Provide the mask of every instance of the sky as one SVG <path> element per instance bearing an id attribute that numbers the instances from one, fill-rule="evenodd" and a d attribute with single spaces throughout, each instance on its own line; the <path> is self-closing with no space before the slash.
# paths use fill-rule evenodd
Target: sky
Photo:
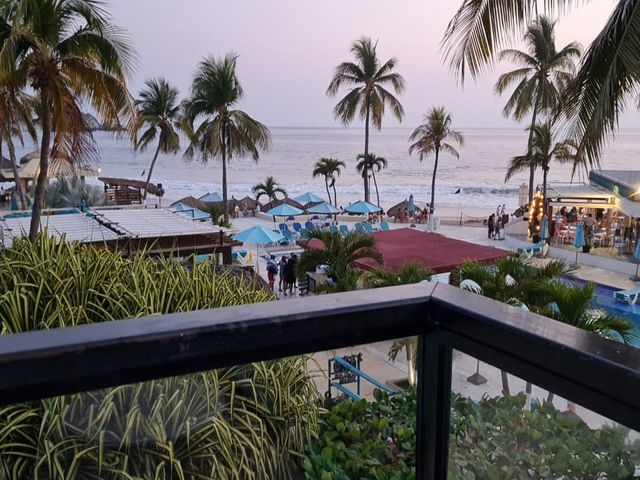
<path id="1" fill-rule="evenodd" d="M 137 94 L 147 78 L 162 76 L 186 95 L 198 63 L 205 55 L 222 55 L 230 51 L 238 54 L 238 74 L 245 93 L 240 107 L 268 126 L 322 127 L 342 126 L 334 119 L 332 109 L 337 100 L 328 98 L 325 92 L 335 67 L 339 62 L 351 60 L 349 49 L 355 39 L 365 35 L 378 40 L 378 54 L 382 61 L 392 56 L 399 58 L 397 70 L 407 81 L 407 89 L 400 99 L 407 113 L 401 126 L 414 128 L 430 107 L 443 105 L 452 113 L 456 127 L 515 127 L 514 121 L 502 117 L 501 111 L 506 99 L 493 94 L 493 86 L 499 74 L 509 69 L 510 65 L 499 65 L 477 82 L 468 81 L 462 89 L 445 66 L 440 50 L 441 35 L 462 0 L 321 0 L 109 0 L 109 9 L 117 24 L 128 31 L 139 56 L 137 69 L 130 88 Z M 561 47 L 572 41 L 579 41 L 586 48 L 605 23 L 613 8 L 614 0 L 593 0 L 587 5 L 576 9 L 558 22 L 556 46 Z M 640 127 L 640 117 L 633 111 L 625 114 L 621 127 Z M 398 123 L 389 114 L 383 121 L 383 127 L 399 127 Z"/>

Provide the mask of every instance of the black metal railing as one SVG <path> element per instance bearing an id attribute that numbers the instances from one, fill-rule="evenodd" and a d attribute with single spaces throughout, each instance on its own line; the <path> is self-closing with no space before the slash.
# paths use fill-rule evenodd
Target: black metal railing
<path id="1" fill-rule="evenodd" d="M 640 430 L 640 351 L 543 317 L 511 307 L 447 285 L 424 284 L 356 292 L 128 320 L 0 337 L 0 405 L 197 372 L 211 369 L 416 335 L 420 336 L 418 362 L 417 479 L 446 479 L 451 385 L 452 350 L 457 349 L 514 374 L 635 430 Z"/>

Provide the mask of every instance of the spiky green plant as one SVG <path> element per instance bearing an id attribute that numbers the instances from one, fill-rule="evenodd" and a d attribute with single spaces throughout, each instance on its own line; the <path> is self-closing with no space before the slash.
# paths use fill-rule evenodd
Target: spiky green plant
<path id="1" fill-rule="evenodd" d="M 49 184 L 46 189 L 45 194 L 45 206 L 49 208 L 81 207 L 83 206 L 99 206 L 107 203 L 103 188 L 95 185 L 88 184 L 78 177 L 58 177 L 56 181 Z"/>
<path id="2" fill-rule="evenodd" d="M 318 417 L 318 393 L 308 374 L 306 356 L 235 367 L 14 405 L 0 409 L 0 478 L 102 479 L 256 479 L 287 478 L 317 429 Z M 193 263 L 188 268 L 169 260 L 153 260 L 141 255 L 130 260 L 110 251 L 38 237 L 35 243 L 20 240 L 0 257 L 0 313 L 1 334 L 7 334 L 161 314 L 268 301 L 272 296 L 267 291 L 257 289 L 252 278 L 228 271 L 222 272 L 214 265 Z"/>

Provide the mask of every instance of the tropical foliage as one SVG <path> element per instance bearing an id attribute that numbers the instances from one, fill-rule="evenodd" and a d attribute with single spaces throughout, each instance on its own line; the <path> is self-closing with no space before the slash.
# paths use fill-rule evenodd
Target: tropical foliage
<path id="1" fill-rule="evenodd" d="M 375 184 L 377 205 L 380 206 L 380 199 L 376 177 L 375 172 L 383 169 L 387 167 L 388 163 L 385 158 L 376 156 L 373 152 L 368 154 L 362 154 L 358 155 L 357 160 L 356 169 L 367 183 L 369 182 L 369 172 Z"/>
<path id="2" fill-rule="evenodd" d="M 336 177 L 340 176 L 341 172 L 341 169 L 345 167 L 345 163 L 339 160 L 331 158 L 321 158 L 314 166 L 312 174 L 314 178 L 320 176 L 324 178 L 329 203 L 332 203 L 329 188 L 333 188 L 334 196 L 334 200 L 333 204 L 337 207 L 337 194 L 335 185 L 336 181 Z"/>
<path id="3" fill-rule="evenodd" d="M 131 478 L 148 479 L 184 478 L 257 479 L 287 478 L 318 429 L 318 392 L 307 372 L 307 357 L 297 357 L 277 361 L 252 364 L 91 392 L 11 405 L 0 409 L 0 478 L 117 479 Z M 0 257 L 0 330 L 6 334 L 170 313 L 267 301 L 272 294 L 256 287 L 254 278 L 232 271 L 222 272 L 209 262 L 199 265 L 194 260 L 187 268 L 171 260 L 151 259 L 142 254 L 130 260 L 117 253 L 62 241 L 58 246 L 53 238 L 37 237 L 35 244 L 21 239 Z"/>
<path id="4" fill-rule="evenodd" d="M 263 196 L 267 196 L 269 201 L 273 201 L 277 199 L 276 195 L 279 193 L 286 197 L 287 193 L 285 189 L 279 186 L 273 176 L 268 176 L 265 181 L 265 182 L 257 184 L 251 188 L 254 194 L 257 202 Z"/>
<path id="5" fill-rule="evenodd" d="M 310 243 L 300 257 L 297 266 L 299 272 L 313 271 L 319 265 L 327 265 L 329 269 L 328 273 L 335 285 L 332 291 L 340 291 L 355 290 L 360 274 L 354 262 L 363 259 L 367 259 L 382 262 L 382 257 L 375 247 L 375 239 L 359 232 L 351 232 L 343 237 L 340 233 L 323 230 L 311 230 L 309 234 Z M 320 243 L 320 245 L 314 245 L 314 241 Z"/>
<path id="6" fill-rule="evenodd" d="M 424 117 L 424 124 L 419 125 L 410 136 L 410 142 L 414 142 L 409 146 L 409 154 L 417 153 L 421 162 L 427 156 L 434 155 L 434 165 L 432 177 L 430 209 L 432 214 L 435 207 L 435 185 L 440 151 L 446 152 L 456 158 L 460 158 L 458 152 L 449 141 L 464 146 L 464 138 L 461 133 L 453 129 L 451 125 L 452 121 L 451 115 L 447 113 L 444 107 L 433 107 Z"/>
<path id="7" fill-rule="evenodd" d="M 566 87 L 571 80 L 575 71 L 575 62 L 581 55 L 581 46 L 574 42 L 557 51 L 555 43 L 555 23 L 543 15 L 528 27 L 524 40 L 528 51 L 509 49 L 500 52 L 499 59 L 517 64 L 518 68 L 500 76 L 495 87 L 497 93 L 502 94 L 515 83 L 515 87 L 502 112 L 506 118 L 512 115 L 518 121 L 522 120 L 531 111 L 531 120 L 526 155 L 520 159 L 521 166 L 528 160 L 529 178 L 529 204 L 533 198 L 536 167 L 541 166 L 534 157 L 534 142 L 536 125 L 540 122 L 540 115 L 551 114 L 562 102 L 562 95 Z"/>
<path id="8" fill-rule="evenodd" d="M 87 184 L 83 179 L 76 177 L 58 177 L 56 181 L 49 183 L 46 190 L 45 197 L 45 206 L 48 208 L 60 208 L 73 207 L 77 208 L 99 206 L 107 203 L 104 193 L 104 189 L 96 185 Z"/>
<path id="9" fill-rule="evenodd" d="M 631 452 L 634 446 L 626 444 L 628 430 L 622 427 L 605 427 L 592 429 L 578 419 L 571 419 L 548 403 L 540 404 L 530 411 L 524 408 L 526 399 L 524 395 L 511 397 L 483 398 L 478 401 L 456 395 L 452 396 L 451 428 L 449 454 L 449 475 L 457 479 L 495 479 L 518 480 L 526 478 L 560 478 L 571 480 L 606 478 L 638 478 L 634 465 L 639 459 Z M 404 393 L 391 397 L 379 390 L 374 393 L 375 401 L 346 401 L 334 406 L 322 420 L 320 437 L 309 445 L 304 463 L 306 477 L 311 480 L 348 480 L 358 478 L 385 480 L 407 480 L 415 478 L 417 393 L 413 387 Z"/>
<path id="10" fill-rule="evenodd" d="M 573 139 L 579 146 L 579 150 L 591 167 L 599 165 L 599 158 L 608 139 L 617 129 L 618 121 L 627 104 L 636 101 L 640 72 L 640 14 L 636 0 L 620 0 L 614 4 L 613 11 L 602 30 L 586 51 L 575 78 L 569 85 L 565 94 L 565 110 L 570 119 L 569 125 Z M 446 61 L 462 82 L 469 75 L 476 78 L 488 69 L 500 50 L 511 43 L 538 14 L 538 0 L 519 0 L 515 1 L 491 0 L 480 2 L 473 0 L 464 0 L 448 26 L 443 41 L 443 45 Z M 548 15 L 563 13 L 582 2 L 571 0 L 548 0 L 544 5 Z"/>
<path id="11" fill-rule="evenodd" d="M 158 143 L 147 175 L 143 198 L 146 199 L 148 187 L 159 153 L 174 154 L 180 150 L 180 138 L 178 133 L 181 128 L 180 104 L 178 100 L 179 93 L 176 87 L 172 87 L 164 78 L 158 78 L 145 81 L 146 88 L 140 92 L 139 97 L 136 103 L 139 109 L 139 127 L 147 127 L 139 138 L 136 148 L 143 153 L 158 136 Z"/>
<path id="12" fill-rule="evenodd" d="M 255 161 L 259 160 L 260 151 L 268 148 L 270 144 L 270 131 L 266 126 L 254 119 L 242 110 L 234 109 L 243 96 L 243 90 L 239 82 L 236 71 L 237 55 L 228 54 L 222 58 L 206 57 L 200 62 L 198 72 L 192 84 L 190 97 L 184 102 L 184 111 L 187 122 L 185 128 L 191 141 L 184 155 L 188 158 L 193 158 L 197 154 L 202 162 L 207 162 L 211 158 L 220 158 L 222 165 L 222 186 L 224 213 L 224 221 L 228 222 L 227 162 L 235 156 L 251 156 Z"/>
<path id="13" fill-rule="evenodd" d="M 398 96 L 405 90 L 405 81 L 403 77 L 394 71 L 398 61 L 394 56 L 382 64 L 377 55 L 377 42 L 373 42 L 370 38 L 363 37 L 355 42 L 350 49 L 355 58 L 355 62 L 343 62 L 337 66 L 326 93 L 331 97 L 335 97 L 342 86 L 348 87 L 349 91 L 338 103 L 334 109 L 335 118 L 339 119 L 346 125 L 352 122 L 356 115 L 365 123 L 365 139 L 364 152 L 365 158 L 369 153 L 369 130 L 370 124 L 381 130 L 383 116 L 387 105 L 391 108 L 393 114 L 400 122 L 404 115 L 404 110 L 398 99 L 388 90 L 389 85 Z M 364 193 L 365 201 L 370 201 L 370 195 L 368 181 L 368 171 L 364 176 Z"/>
<path id="14" fill-rule="evenodd" d="M 430 280 L 433 274 L 430 270 L 424 268 L 419 261 L 411 260 L 404 263 L 400 269 L 396 272 L 387 267 L 382 267 L 364 272 L 362 276 L 363 282 L 366 288 L 376 288 L 405 285 L 413 284 Z"/>
<path id="15" fill-rule="evenodd" d="M 50 158 L 56 161 L 85 162 L 96 152 L 92 136 L 85 122 L 80 107 L 85 102 L 99 114 L 107 125 L 116 128 L 127 126 L 134 139 L 136 124 L 134 103 L 128 91 L 125 80 L 132 67 L 134 56 L 126 36 L 112 21 L 100 3 L 92 0 L 39 0 L 6 2 L 0 13 L 0 82 L 12 81 L 19 90 L 29 85 L 38 97 L 41 129 L 40 168 L 35 189 L 34 206 L 29 233 L 32 241 L 39 230 Z"/>

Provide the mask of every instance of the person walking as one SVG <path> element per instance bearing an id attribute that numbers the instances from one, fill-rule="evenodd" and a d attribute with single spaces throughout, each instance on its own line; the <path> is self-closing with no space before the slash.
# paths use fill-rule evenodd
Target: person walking
<path id="1" fill-rule="evenodd" d="M 495 215 L 496 214 L 491 214 L 489 218 L 487 223 L 488 229 L 488 238 L 491 239 L 494 237 L 495 216 Z"/>
<path id="2" fill-rule="evenodd" d="M 495 234 L 494 235 L 494 239 L 501 240 L 502 240 L 501 236 L 501 232 L 502 226 L 501 218 L 498 216 L 495 220 L 494 226 L 494 230 Z"/>
<path id="3" fill-rule="evenodd" d="M 293 297 L 293 289 L 296 282 L 295 270 L 295 266 L 296 262 L 293 258 L 289 258 L 284 268 L 283 272 L 284 274 L 284 295 L 287 296 L 287 288 L 289 291 L 289 295 Z"/>
<path id="4" fill-rule="evenodd" d="M 274 291 L 275 278 L 278 272 L 278 267 L 276 264 L 274 255 L 271 256 L 267 263 L 267 270 L 269 287 L 272 293 Z"/>

